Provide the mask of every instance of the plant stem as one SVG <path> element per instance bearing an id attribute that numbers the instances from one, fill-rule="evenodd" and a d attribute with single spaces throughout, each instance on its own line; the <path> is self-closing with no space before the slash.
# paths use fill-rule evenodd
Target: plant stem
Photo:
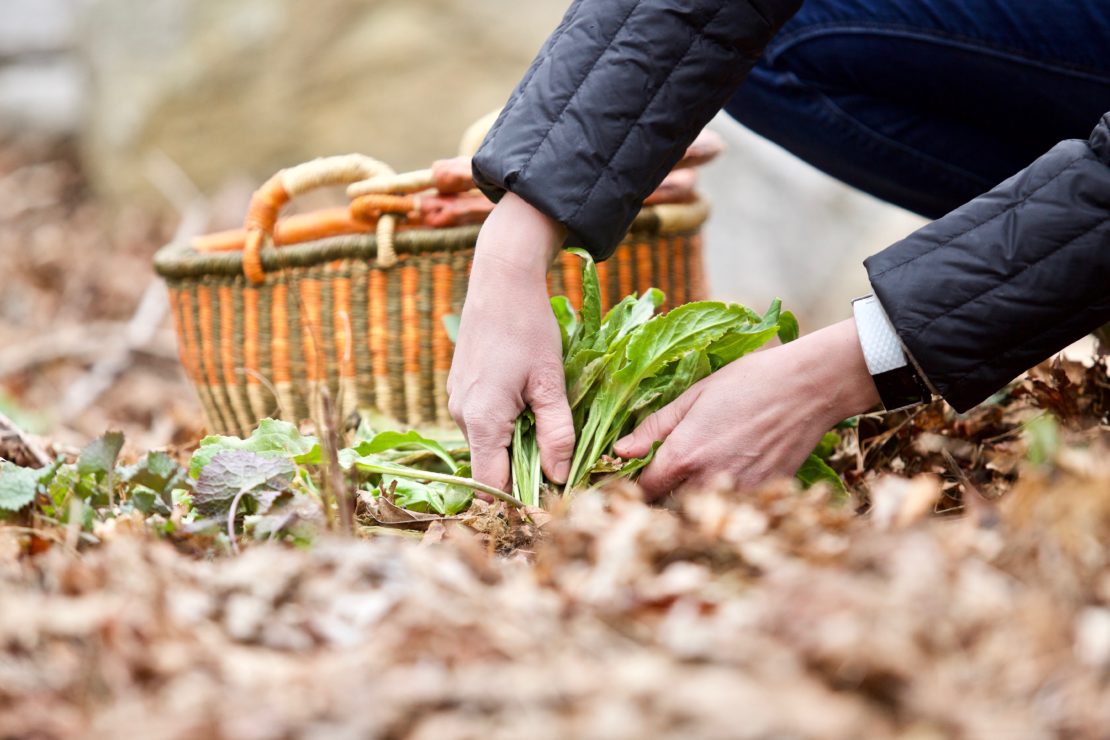
<path id="1" fill-rule="evenodd" d="M 482 492 L 516 507 L 522 507 L 523 503 L 505 492 L 470 478 L 385 464 L 376 464 L 359 461 L 355 463 L 359 468 L 372 473 L 382 474 L 419 481 L 432 481 L 465 487 Z"/>

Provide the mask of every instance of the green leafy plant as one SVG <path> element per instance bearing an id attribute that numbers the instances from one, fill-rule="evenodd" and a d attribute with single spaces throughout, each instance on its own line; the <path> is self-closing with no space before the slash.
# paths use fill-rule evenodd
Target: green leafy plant
<path id="1" fill-rule="evenodd" d="M 651 414 L 671 402 L 698 381 L 778 336 L 785 342 L 798 337 L 798 321 L 775 300 L 762 316 L 740 305 L 707 301 L 684 304 L 663 315 L 657 312 L 665 296 L 657 289 L 626 297 L 602 317 L 597 269 L 588 253 L 572 250 L 583 259 L 583 298 L 581 311 L 576 314 L 564 296 L 551 299 L 562 337 L 567 393 L 576 432 L 576 444 L 565 493 L 589 484 L 593 476 L 631 477 L 648 464 L 655 449 L 645 458 L 616 462 L 611 446 Z M 526 504 L 537 505 L 546 482 L 540 469 L 534 417 L 528 409 L 515 422 L 511 459 L 515 496 Z M 806 462 L 801 479 L 805 485 L 821 480 L 841 482 L 816 453 Z"/>
<path id="2" fill-rule="evenodd" d="M 51 524 L 76 524 L 87 534 L 99 523 L 135 511 L 142 513 L 155 531 L 169 535 L 182 526 L 192 533 L 210 531 L 233 550 L 240 534 L 261 538 L 286 536 L 299 543 L 310 539 L 321 523 L 334 523 L 342 503 L 336 493 L 361 500 L 371 514 L 395 515 L 398 506 L 421 517 L 455 516 L 469 509 L 476 491 L 518 507 L 539 505 L 541 491 L 550 487 L 541 470 L 534 416 L 526 409 L 516 421 L 512 442 L 513 494 L 507 494 L 471 478 L 468 450 L 459 439 L 435 438 L 414 431 L 370 430 L 364 421 L 350 446 L 340 450 L 333 433 L 327 445 L 288 422 L 266 418 L 245 438 L 215 435 L 202 438 L 186 469 L 165 452 L 152 452 L 130 466 L 118 463 L 124 435 L 111 431 L 90 443 L 72 464 L 60 459 L 40 469 L 22 468 L 0 460 L 0 518 L 31 515 Z M 613 442 L 700 380 L 777 336 L 788 342 L 798 335 L 797 321 L 775 300 L 763 316 L 736 304 L 696 301 L 660 315 L 664 294 L 656 289 L 626 297 L 602 316 L 597 268 L 586 253 L 575 250 L 583 260 L 583 306 L 578 313 L 562 295 L 550 300 L 561 332 L 567 391 L 578 439 L 565 492 L 619 477 L 633 477 L 651 461 L 658 443 L 642 458 L 622 461 L 611 454 Z M 831 432 L 797 473 L 805 486 L 824 480 L 842 491 L 838 475 L 824 462 L 839 439 Z"/>
<path id="3" fill-rule="evenodd" d="M 0 462 L 0 518 L 22 517 L 48 525 L 77 525 L 87 539 L 97 524 L 137 510 L 147 517 L 152 528 L 163 533 L 171 533 L 176 525 L 171 519 L 175 503 L 174 492 L 180 492 L 180 500 L 188 501 L 192 488 L 186 470 L 165 452 L 150 452 L 132 465 L 120 465 L 118 458 L 124 442 L 121 432 L 108 432 L 93 441 L 82 450 L 74 464 L 59 459 L 41 468 L 23 468 L 8 462 Z"/>

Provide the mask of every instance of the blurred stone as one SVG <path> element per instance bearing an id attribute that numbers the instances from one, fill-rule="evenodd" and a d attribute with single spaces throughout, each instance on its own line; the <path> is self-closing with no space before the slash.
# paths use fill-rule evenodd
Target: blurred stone
<path id="1" fill-rule="evenodd" d="M 68 133 L 75 129 L 80 119 L 84 93 L 84 80 L 81 67 L 73 60 L 62 55 L 35 62 L 0 66 L 0 128 L 25 127 L 57 133 Z"/>
<path id="2" fill-rule="evenodd" d="M 24 54 L 56 51 L 69 48 L 73 40 L 73 20 L 74 0 L 0 0 L 0 59 Z"/>
<path id="3" fill-rule="evenodd" d="M 143 174 L 145 157 L 159 149 L 180 164 L 201 189 L 210 190 L 240 171 L 258 180 L 282 167 L 321 155 L 359 151 L 381 158 L 399 169 L 426 167 L 433 159 L 454 153 L 465 126 L 504 101 L 567 5 L 566 0 L 535 0 L 510 6 L 497 0 L 383 0 L 373 3 L 339 0 L 300 3 L 289 0 L 148 0 L 87 0 L 80 40 L 91 70 L 94 87 L 84 151 L 94 183 L 103 192 L 120 200 L 153 193 Z"/>

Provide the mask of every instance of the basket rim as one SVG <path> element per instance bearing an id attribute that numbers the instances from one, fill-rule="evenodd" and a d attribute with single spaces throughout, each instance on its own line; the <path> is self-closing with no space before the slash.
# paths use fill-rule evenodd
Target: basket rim
<path id="1" fill-rule="evenodd" d="M 268 274 L 291 268 L 305 268 L 341 259 L 374 260 L 377 256 L 377 237 L 373 232 L 335 236 L 278 247 L 265 247 L 260 254 L 263 271 Z M 235 277 L 243 275 L 243 251 L 199 252 L 192 247 L 190 240 L 179 240 L 163 246 L 154 256 L 154 267 L 157 274 L 166 279 L 186 279 L 213 276 Z M 639 236 L 689 233 L 696 230 L 708 219 L 709 205 L 703 197 L 689 203 L 668 203 L 644 207 L 637 215 L 628 232 Z M 395 237 L 395 251 L 399 257 L 459 249 L 471 248 L 481 227 L 476 225 L 442 228 L 414 228 L 398 232 Z"/>

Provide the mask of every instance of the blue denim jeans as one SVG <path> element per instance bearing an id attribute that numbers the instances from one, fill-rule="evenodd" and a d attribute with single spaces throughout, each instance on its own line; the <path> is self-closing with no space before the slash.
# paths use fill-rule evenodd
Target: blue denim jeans
<path id="1" fill-rule="evenodd" d="M 1017 172 L 1062 139 L 1087 138 L 1102 114 L 1110 109 L 1110 0 L 807 0 L 800 11 L 779 33 L 726 109 L 738 121 L 824 171 L 857 188 L 931 218 L 939 217 Z"/>

